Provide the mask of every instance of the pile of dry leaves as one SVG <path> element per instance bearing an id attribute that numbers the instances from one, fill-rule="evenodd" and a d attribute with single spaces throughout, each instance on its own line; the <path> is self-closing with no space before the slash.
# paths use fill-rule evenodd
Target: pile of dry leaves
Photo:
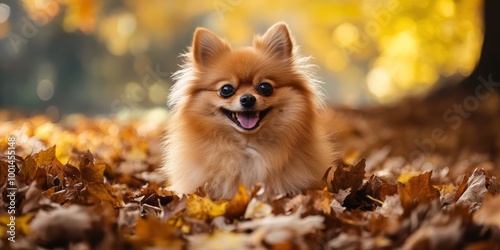
<path id="1" fill-rule="evenodd" d="M 416 165 L 411 163 L 388 143 L 368 147 L 362 134 L 371 135 L 388 128 L 364 127 L 364 122 L 347 114 L 338 116 L 339 146 L 345 151 L 344 162 L 325 175 L 325 190 L 310 190 L 298 196 L 270 196 L 262 186 L 240 188 L 238 194 L 231 200 L 210 200 L 202 192 L 180 198 L 165 190 L 161 179 L 155 171 L 159 164 L 164 120 L 157 118 L 169 116 L 161 111 L 154 111 L 140 119 L 90 118 L 80 115 L 69 116 L 57 123 L 53 123 L 43 116 L 26 119 L 13 119 L 8 112 L 0 113 L 0 151 L 4 153 L 0 159 L 0 184 L 2 195 L 0 214 L 0 249 L 70 248 L 75 249 L 266 249 L 383 249 L 393 248 L 414 249 L 494 249 L 500 242 L 500 189 L 496 175 L 497 165 L 487 157 L 471 154 L 451 162 L 438 151 L 426 155 L 427 162 Z M 395 130 L 391 136 L 395 138 L 406 136 Z"/>

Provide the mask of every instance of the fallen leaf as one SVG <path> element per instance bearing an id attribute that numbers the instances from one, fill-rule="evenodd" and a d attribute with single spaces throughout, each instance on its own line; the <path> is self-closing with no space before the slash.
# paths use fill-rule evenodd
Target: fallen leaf
<path id="1" fill-rule="evenodd" d="M 38 167 L 45 165 L 47 167 L 51 166 L 55 158 L 56 148 L 55 144 L 54 146 L 51 147 L 45 150 L 42 150 L 36 154 L 33 157 Z"/>
<path id="2" fill-rule="evenodd" d="M 215 202 L 211 200 L 207 197 L 201 197 L 195 194 L 190 194 L 187 201 L 186 210 L 184 213 L 186 216 L 194 218 L 205 221 L 210 218 L 215 218 L 213 217 L 224 215 L 227 206 L 227 202 Z"/>
<path id="3" fill-rule="evenodd" d="M 333 199 L 330 205 L 330 206 L 333 210 L 335 214 L 336 215 L 338 216 L 345 211 L 346 208 L 341 205 L 336 199 Z"/>
<path id="4" fill-rule="evenodd" d="M 145 246 L 157 247 L 172 249 L 183 249 L 184 243 L 180 237 L 181 235 L 179 229 L 171 225 L 166 222 L 162 222 L 151 216 L 147 216 L 144 218 L 138 220 L 135 229 L 135 235 L 129 238 L 130 243 L 135 246 L 135 249 L 144 249 Z"/>
<path id="5" fill-rule="evenodd" d="M 387 196 L 382 205 L 379 209 L 378 212 L 383 215 L 387 217 L 398 217 L 402 216 L 404 211 L 402 206 L 400 197 L 397 194 L 392 196 Z"/>
<path id="6" fill-rule="evenodd" d="M 82 198 L 84 198 L 86 202 L 97 204 L 103 201 L 107 201 L 117 207 L 122 205 L 122 202 L 115 189 L 108 184 L 102 183 L 88 182 L 85 187 L 82 191 Z"/>
<path id="7" fill-rule="evenodd" d="M 17 237 L 28 235 L 30 234 L 30 230 L 29 225 L 30 222 L 34 216 L 33 214 L 29 213 L 28 213 L 21 216 L 17 216 L 9 214 L 6 214 L 0 215 L 0 235 L 2 235 L 2 237 L 9 236 L 13 236 L 7 232 L 11 230 L 9 224 L 12 222 L 11 217 L 14 216 L 15 218 L 14 222 L 15 224 L 15 230 L 13 230 L 16 234 Z"/>
<path id="8" fill-rule="evenodd" d="M 0 160 L 0 187 L 3 187 L 6 182 L 7 184 L 8 176 L 8 167 L 10 164 L 2 160 Z"/>
<path id="9" fill-rule="evenodd" d="M 348 196 L 352 193 L 351 190 L 351 188 L 349 188 L 345 190 L 339 190 L 337 194 L 336 192 L 334 195 L 334 199 L 340 204 L 343 205 L 346 198 Z"/>
<path id="10" fill-rule="evenodd" d="M 408 193 L 412 201 L 416 204 L 428 203 L 440 197 L 440 191 L 434 187 L 430 183 L 430 179 L 433 171 L 429 171 L 414 177 L 410 178 L 405 186 L 405 189 Z"/>
<path id="11" fill-rule="evenodd" d="M 454 197 L 454 201 L 456 202 L 463 194 L 467 188 L 467 185 L 469 178 L 467 175 L 463 175 L 461 183 L 459 185 Z"/>
<path id="12" fill-rule="evenodd" d="M 408 191 L 406 190 L 405 185 L 399 182 L 398 181 L 397 187 L 398 195 L 400 199 L 400 203 L 404 211 L 403 215 L 406 217 L 411 214 L 411 212 L 416 206 L 416 205 L 413 201 Z"/>
<path id="13" fill-rule="evenodd" d="M 409 173 L 404 173 L 400 175 L 399 176 L 397 180 L 397 182 L 401 182 L 401 183 L 405 184 L 412 178 L 421 174 L 418 172 L 407 172 Z"/>
<path id="14" fill-rule="evenodd" d="M 347 164 L 340 162 L 334 173 L 334 178 L 330 181 L 332 188 L 330 191 L 337 195 L 341 190 L 346 190 L 350 188 L 351 192 L 346 198 L 348 205 L 356 206 L 357 204 L 354 198 L 363 181 L 365 174 L 365 159 L 363 159 L 354 165 Z"/>
<path id="15" fill-rule="evenodd" d="M 266 217 L 272 214 L 273 208 L 268 204 L 261 201 L 256 198 L 252 198 L 249 203 L 245 212 L 244 217 L 246 219 L 253 219 Z"/>
<path id="16" fill-rule="evenodd" d="M 32 182 L 35 174 L 36 172 L 37 166 L 36 162 L 31 155 L 28 155 L 25 160 L 21 163 L 19 172 L 19 176 L 21 180 L 22 181 L 26 184 L 28 184 Z"/>
<path id="17" fill-rule="evenodd" d="M 309 199 L 310 199 L 309 203 L 312 203 L 312 206 L 315 211 L 319 211 L 322 214 L 329 215 L 331 211 L 331 204 L 334 199 L 334 195 L 331 193 L 326 191 L 318 190 L 309 190 L 306 195 L 310 197 Z"/>
<path id="18" fill-rule="evenodd" d="M 323 223 L 324 219 L 322 216 L 313 215 L 301 218 L 301 212 L 298 211 L 290 215 L 267 216 L 263 218 L 242 222 L 237 225 L 237 230 L 243 231 L 250 230 L 254 230 L 251 237 L 255 237 L 258 241 L 263 241 L 269 244 L 274 244 L 283 242 L 311 233 L 324 227 Z"/>
<path id="19" fill-rule="evenodd" d="M 104 173 L 106 166 L 103 164 L 94 164 L 95 159 L 94 158 L 90 151 L 87 151 L 87 152 L 80 161 L 79 169 L 81 173 L 83 182 L 87 182 L 100 183 L 104 182 Z"/>
<path id="20" fill-rule="evenodd" d="M 247 190 L 244 185 L 240 185 L 237 193 L 232 200 L 230 200 L 227 204 L 225 213 L 225 217 L 231 219 L 238 218 L 244 215 L 250 200 L 249 192 Z"/>
<path id="21" fill-rule="evenodd" d="M 472 175 L 469 179 L 467 183 L 467 187 L 466 189 L 457 201 L 457 204 L 461 204 L 468 207 L 474 212 L 482 203 L 484 197 L 488 191 L 486 187 L 486 177 L 484 171 L 482 170 L 475 169 Z"/>

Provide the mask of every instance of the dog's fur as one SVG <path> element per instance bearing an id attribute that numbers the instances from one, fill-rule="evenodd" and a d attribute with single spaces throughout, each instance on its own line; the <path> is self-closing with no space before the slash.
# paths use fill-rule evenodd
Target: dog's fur
<path id="1" fill-rule="evenodd" d="M 332 147 L 320 123 L 321 116 L 325 106 L 319 86 L 319 81 L 314 74 L 314 65 L 310 64 L 308 59 L 298 55 L 297 50 L 286 24 L 278 22 L 262 36 L 255 36 L 252 47 L 232 49 L 229 44 L 207 29 L 198 28 L 195 32 L 191 51 L 183 55 L 185 63 L 179 71 L 174 74 L 175 83 L 169 97 L 169 104 L 172 109 L 172 115 L 169 121 L 165 143 L 164 161 L 161 171 L 166 174 L 170 184 L 169 189 L 178 194 L 194 193 L 198 187 L 204 187 L 211 198 L 232 198 L 241 183 L 249 187 L 261 182 L 274 193 L 297 193 L 304 189 L 325 187 L 321 179 L 334 159 Z M 261 111 L 270 107 L 270 111 L 258 123 L 254 129 L 245 129 L 235 123 L 220 108 L 232 111 Z M 256 99 L 256 103 L 251 109 L 247 109 L 240 104 L 240 97 L 245 94 L 252 94 Z M 269 82 L 273 88 L 272 95 L 266 96 L 258 92 L 257 88 L 261 82 Z M 236 88 L 235 94 L 228 98 L 221 97 L 220 88 L 226 84 L 230 84 Z"/>

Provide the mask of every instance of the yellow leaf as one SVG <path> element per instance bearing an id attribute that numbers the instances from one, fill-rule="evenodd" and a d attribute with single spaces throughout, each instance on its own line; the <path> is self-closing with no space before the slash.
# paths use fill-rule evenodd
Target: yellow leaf
<path id="1" fill-rule="evenodd" d="M 85 188 L 86 192 L 81 192 L 86 201 L 89 201 L 94 203 L 98 203 L 102 201 L 107 201 L 116 206 L 120 206 L 122 202 L 121 197 L 117 196 L 116 189 L 106 183 L 102 183 L 88 182 Z"/>
<path id="2" fill-rule="evenodd" d="M 15 218 L 13 221 L 15 224 L 15 230 L 16 234 L 27 235 L 29 232 L 29 223 L 33 217 L 33 214 L 27 214 L 20 216 L 15 216 L 13 215 L 7 214 L 0 216 L 0 235 L 9 235 L 7 234 L 9 230 L 8 225 L 12 222 L 11 218 L 12 216 Z"/>
<path id="3" fill-rule="evenodd" d="M 225 214 L 226 218 L 236 218 L 241 216 L 244 215 L 246 209 L 249 203 L 250 199 L 249 193 L 247 191 L 244 185 L 240 185 L 238 189 L 238 191 L 236 195 L 233 199 L 229 201 L 226 208 L 226 212 Z"/>
<path id="4" fill-rule="evenodd" d="M 418 172 L 407 172 L 409 173 L 404 173 L 399 176 L 397 180 L 397 181 L 402 183 L 405 184 L 409 181 L 412 177 L 417 176 L 421 173 Z"/>
<path id="5" fill-rule="evenodd" d="M 215 218 L 213 217 L 224 215 L 228 202 L 220 202 L 222 203 L 214 202 L 206 197 L 201 197 L 192 193 L 188 198 L 187 205 L 185 215 L 191 217 L 196 218 L 201 220 L 205 220 L 209 218 Z"/>
<path id="6" fill-rule="evenodd" d="M 42 150 L 37 154 L 33 157 L 38 167 L 39 167 L 42 165 L 48 166 L 52 165 L 53 162 L 55 157 L 56 147 L 55 145 L 46 150 Z"/>
<path id="7" fill-rule="evenodd" d="M 179 235 L 179 230 L 175 227 L 165 222 L 162 222 L 150 216 L 145 217 L 147 218 L 142 218 L 137 221 L 136 228 L 136 233 L 130 240 L 135 249 L 142 249 L 146 246 L 162 247 L 166 247 L 169 249 L 182 249 L 184 244 Z"/>
<path id="8" fill-rule="evenodd" d="M 104 182 L 104 176 L 103 176 L 106 166 L 103 164 L 94 164 L 94 158 L 92 154 L 88 151 L 87 152 L 84 156 L 80 161 L 79 169 L 80 169 L 83 181 L 87 182 L 102 183 Z"/>

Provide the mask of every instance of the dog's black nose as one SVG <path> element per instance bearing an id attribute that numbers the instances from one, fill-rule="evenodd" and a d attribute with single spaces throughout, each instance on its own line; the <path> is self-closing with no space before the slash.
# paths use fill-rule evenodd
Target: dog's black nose
<path id="1" fill-rule="evenodd" d="M 246 94 L 240 97 L 240 101 L 241 105 L 245 107 L 246 108 L 250 108 L 255 104 L 256 100 L 255 96 L 254 96 L 250 94 Z"/>

